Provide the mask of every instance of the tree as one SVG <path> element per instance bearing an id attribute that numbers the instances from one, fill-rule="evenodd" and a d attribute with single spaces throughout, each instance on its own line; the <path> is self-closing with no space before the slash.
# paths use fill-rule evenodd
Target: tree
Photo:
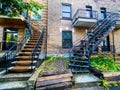
<path id="1" fill-rule="evenodd" d="M 0 0 L 0 15 L 4 15 L 12 17 L 15 16 L 19 16 L 20 14 L 25 12 L 26 10 L 34 12 L 36 14 L 38 14 L 37 11 L 44 8 L 44 5 L 37 3 L 32 0 L 29 0 L 29 2 L 24 2 L 24 0 Z"/>

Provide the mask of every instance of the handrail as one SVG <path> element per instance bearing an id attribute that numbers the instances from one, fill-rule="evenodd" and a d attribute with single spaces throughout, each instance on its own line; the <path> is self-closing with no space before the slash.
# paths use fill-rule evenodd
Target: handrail
<path id="1" fill-rule="evenodd" d="M 109 22 L 109 20 L 113 19 L 116 15 L 115 13 L 112 13 L 108 15 L 106 18 L 102 20 L 101 22 L 97 23 L 90 27 L 90 29 L 88 30 L 88 32 L 97 32 L 95 33 L 96 34 L 102 31 L 102 30 L 99 29 L 103 29 L 104 27 L 107 24 L 107 22 Z M 84 35 L 84 37 L 82 39 L 88 41 L 88 37 L 87 37 L 87 34 Z M 69 53 L 72 53 L 72 51 L 75 48 L 75 44 L 72 49 L 69 50 Z M 82 47 L 82 45 L 79 44 L 79 47 Z M 100 23 L 101 25 L 98 24 Z M 86 45 L 88 45 L 87 43 Z M 92 41 L 92 39 L 91 40 Z M 70 55 L 71 56 L 71 54 Z M 118 15 L 118 14 L 117 15 Z M 95 35 L 94 35 L 95 36 Z M 95 37 L 94 37 L 95 38 Z M 80 42 L 81 43 L 81 42 Z M 88 43 L 88 42 L 87 42 Z"/>
<path id="2" fill-rule="evenodd" d="M 24 36 L 20 38 L 17 42 L 17 43 L 14 44 L 10 49 L 6 51 L 0 59 L 0 62 L 5 61 L 6 63 L 5 62 L 6 73 L 8 70 L 9 65 L 8 65 L 10 61 L 8 60 L 15 58 L 15 57 L 20 51 L 24 45 L 26 43 L 23 43 L 27 41 L 27 39 L 30 39 L 25 36 L 27 35 L 24 35 Z M 16 51 L 15 49 L 14 51 L 12 50 L 17 46 L 18 46 Z"/>
<path id="3" fill-rule="evenodd" d="M 43 27 L 42 32 L 40 32 L 40 35 L 31 53 L 30 56 L 29 56 L 32 61 L 31 65 L 31 69 L 34 69 L 32 65 L 34 60 L 38 59 L 36 60 L 38 61 L 40 53 L 41 53 L 41 46 L 43 41 L 42 38 L 43 40 L 44 33 L 44 29 Z M 36 63 L 41 63 L 42 61 L 42 60 L 38 62 Z M 37 64 L 34 66 L 37 67 Z M 42 41 L 41 41 L 41 40 L 42 40 Z"/>

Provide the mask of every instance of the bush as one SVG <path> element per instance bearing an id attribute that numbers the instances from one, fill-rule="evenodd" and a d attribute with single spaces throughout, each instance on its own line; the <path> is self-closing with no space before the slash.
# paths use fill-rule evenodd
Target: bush
<path id="1" fill-rule="evenodd" d="M 92 57 L 90 60 L 90 64 L 91 66 L 103 71 L 120 71 L 120 66 L 119 65 L 115 63 L 114 59 L 107 55 L 108 56 L 100 56 Z"/>

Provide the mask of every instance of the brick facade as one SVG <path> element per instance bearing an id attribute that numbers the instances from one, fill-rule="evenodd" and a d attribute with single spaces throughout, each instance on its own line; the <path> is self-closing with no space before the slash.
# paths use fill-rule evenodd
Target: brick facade
<path id="1" fill-rule="evenodd" d="M 68 52 L 68 49 L 63 49 L 62 46 L 62 31 L 64 30 L 68 31 L 72 31 L 72 38 L 74 43 L 77 39 L 78 39 L 84 34 L 86 33 L 86 29 L 87 30 L 91 27 L 73 27 L 72 24 L 72 20 L 68 20 L 62 19 L 62 3 L 64 3 L 71 4 L 72 8 L 72 16 L 76 13 L 77 9 L 86 9 L 86 5 L 92 6 L 92 10 L 94 10 L 98 12 L 98 19 L 102 18 L 101 17 L 101 15 L 100 8 L 102 7 L 106 8 L 106 11 L 109 12 L 116 12 L 120 11 L 120 0 L 48 0 L 48 54 L 64 54 Z M 119 28 L 118 28 L 114 30 L 114 32 L 115 38 L 114 36 L 115 42 L 115 46 L 117 54 L 119 52 L 120 52 L 120 43 L 117 38 L 119 37 L 120 32 Z M 112 34 L 110 34 L 110 45 L 114 44 L 113 43 L 112 38 Z M 117 49 L 118 47 L 119 49 Z"/>

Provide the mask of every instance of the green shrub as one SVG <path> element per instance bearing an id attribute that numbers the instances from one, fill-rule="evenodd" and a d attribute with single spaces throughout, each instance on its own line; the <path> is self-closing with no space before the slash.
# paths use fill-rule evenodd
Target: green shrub
<path id="1" fill-rule="evenodd" d="M 90 60 L 90 64 L 91 66 L 103 71 L 120 71 L 120 66 L 114 62 L 114 59 L 107 55 L 108 56 L 100 56 L 92 57 Z"/>

